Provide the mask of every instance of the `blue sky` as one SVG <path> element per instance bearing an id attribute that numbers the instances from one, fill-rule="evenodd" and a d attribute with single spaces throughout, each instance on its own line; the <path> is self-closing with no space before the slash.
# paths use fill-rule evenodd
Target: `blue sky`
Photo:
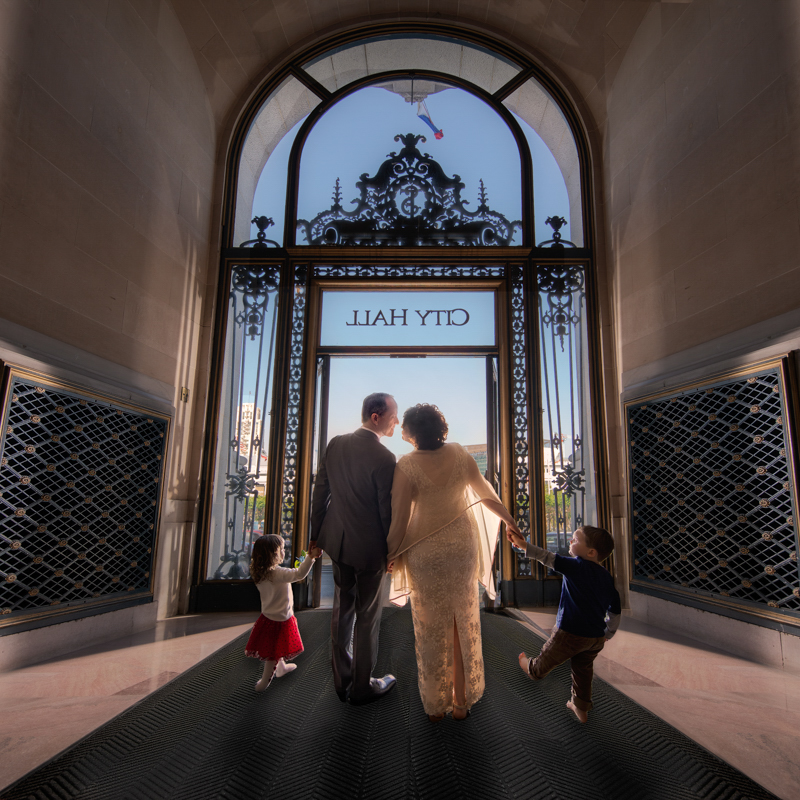
<path id="1" fill-rule="evenodd" d="M 398 404 L 400 420 L 405 409 L 418 403 L 432 403 L 438 406 L 448 421 L 449 429 L 448 439 L 465 445 L 486 443 L 486 367 L 484 358 L 446 358 L 402 359 L 374 357 L 354 359 L 331 359 L 329 437 L 352 431 L 360 426 L 361 403 L 365 396 L 376 391 L 385 391 L 394 395 Z M 398 456 L 411 451 L 412 447 L 402 440 L 398 426 L 393 437 L 382 439 L 382 443 Z"/>
<path id="2" fill-rule="evenodd" d="M 516 141 L 503 120 L 484 102 L 461 89 L 450 89 L 428 96 L 426 103 L 434 123 L 444 131 L 444 138 L 436 141 L 430 129 L 416 115 L 416 105 L 383 88 L 365 88 L 343 99 L 319 120 L 306 141 L 301 162 L 298 218 L 310 219 L 331 206 L 334 182 L 340 178 L 345 210 L 358 193 L 354 186 L 363 172 L 374 175 L 389 153 L 402 147 L 393 140 L 396 134 L 417 133 L 427 138 L 418 148 L 436 158 L 448 175 L 458 174 L 465 185 L 461 195 L 470 210 L 476 208 L 480 179 L 484 179 L 491 207 L 512 220 L 521 218 L 520 159 Z M 376 390 L 395 394 L 401 411 L 417 402 L 433 402 L 441 407 L 451 427 L 450 439 L 465 444 L 485 443 L 485 363 L 483 358 L 429 358 L 423 359 L 349 358 L 332 360 L 329 436 L 357 428 L 362 397 Z M 543 222 L 550 215 L 570 216 L 566 186 L 553 156 L 531 127 L 519 119 L 532 153 L 534 175 L 535 241 L 550 239 L 552 232 Z M 266 235 L 280 240 L 283 232 L 288 158 L 301 120 L 280 142 L 265 166 L 255 194 L 253 214 L 271 216 L 276 224 Z M 464 343 L 465 328 L 445 330 L 417 327 L 415 340 L 385 342 L 389 344 L 441 344 Z M 392 300 L 364 296 L 362 310 L 379 307 L 417 309 L 411 298 Z M 327 310 L 349 320 L 355 307 L 348 297 L 339 308 L 331 299 Z M 477 332 L 480 324 L 493 324 L 489 308 L 470 318 L 469 333 Z M 436 308 L 464 307 L 466 299 L 442 296 Z M 398 434 L 385 442 L 397 455 L 409 450 Z M 379 326 L 368 329 L 377 336 L 409 333 Z M 347 335 L 359 337 L 366 328 L 351 327 Z M 444 334 L 451 335 L 452 341 L 441 339 Z"/>
<path id="3" fill-rule="evenodd" d="M 492 208 L 504 214 L 511 220 L 521 218 L 520 162 L 516 141 L 502 119 L 483 101 L 460 89 L 450 89 L 428 96 L 426 103 L 434 122 L 444 133 L 444 139 L 436 140 L 431 131 L 416 115 L 416 104 L 409 104 L 400 96 L 381 88 L 372 87 L 360 90 L 344 98 L 318 121 L 307 140 L 301 162 L 298 217 L 310 220 L 318 213 L 329 208 L 336 178 L 340 178 L 345 209 L 358 194 L 355 185 L 362 173 L 375 174 L 390 152 L 400 150 L 401 144 L 394 142 L 394 135 L 412 133 L 425 135 L 427 141 L 419 145 L 420 151 L 430 153 L 449 175 L 458 174 L 465 185 L 461 198 L 470 201 L 467 209 L 476 207 L 480 178 L 484 180 Z M 552 231 L 543 221 L 553 215 L 570 218 L 567 191 L 556 161 L 539 136 L 526 122 L 518 120 L 531 149 L 534 178 L 535 236 L 537 242 L 551 239 Z M 271 216 L 275 222 L 272 238 L 280 239 L 284 226 L 287 162 L 301 120 L 278 145 L 265 166 L 255 194 L 253 214 Z M 253 238 L 258 230 L 253 226 Z"/>

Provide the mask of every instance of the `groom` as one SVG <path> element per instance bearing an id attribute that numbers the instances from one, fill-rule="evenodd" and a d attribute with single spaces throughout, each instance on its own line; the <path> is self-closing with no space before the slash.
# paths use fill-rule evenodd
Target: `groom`
<path id="1" fill-rule="evenodd" d="M 358 706 L 378 699 L 394 688 L 396 677 L 371 678 L 371 672 L 376 662 L 382 605 L 382 585 L 386 570 L 387 543 L 391 513 L 391 491 L 396 457 L 379 441 L 382 436 L 391 437 L 398 422 L 396 402 L 390 394 L 374 393 L 364 399 L 362 407 L 362 426 L 353 433 L 334 437 L 329 443 L 319 466 L 312 499 L 311 547 L 316 546 L 327 552 L 332 561 L 335 588 L 331 623 L 332 641 L 332 665 L 335 688 L 340 699 Z"/>

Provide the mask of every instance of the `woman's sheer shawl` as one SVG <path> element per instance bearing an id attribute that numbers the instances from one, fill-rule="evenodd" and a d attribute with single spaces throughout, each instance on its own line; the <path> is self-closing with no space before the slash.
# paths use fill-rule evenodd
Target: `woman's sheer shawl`
<path id="1" fill-rule="evenodd" d="M 389 601 L 396 605 L 404 605 L 411 590 L 405 555 L 410 547 L 443 528 L 463 514 L 468 514 L 478 533 L 478 578 L 491 600 L 496 594 L 493 565 L 501 519 L 480 502 L 485 499 L 501 502 L 494 490 L 481 474 L 475 461 L 459 444 L 453 444 L 460 450 L 453 465 L 453 474 L 446 485 L 437 491 L 419 491 L 419 486 L 430 480 L 416 461 L 421 458 L 430 459 L 444 458 L 445 453 L 438 451 L 420 456 L 414 453 L 402 457 L 396 466 L 392 491 L 392 521 L 387 541 L 389 561 L 394 561 Z M 465 467 L 458 480 L 452 480 L 459 471 L 459 460 Z"/>

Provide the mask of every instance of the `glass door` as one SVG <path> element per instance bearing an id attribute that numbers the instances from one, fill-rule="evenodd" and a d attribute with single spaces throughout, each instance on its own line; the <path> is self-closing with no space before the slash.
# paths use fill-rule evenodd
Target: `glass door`
<path id="1" fill-rule="evenodd" d="M 499 401 L 498 369 L 497 358 L 491 355 L 485 357 L 486 377 L 486 469 L 483 475 L 502 498 L 501 479 Z M 484 592 L 483 602 L 486 608 L 498 607 L 502 605 L 502 599 L 500 593 L 502 569 L 502 560 L 503 548 L 499 540 L 495 553 L 495 584 L 497 588 L 497 593 L 493 602 Z"/>
<path id="2" fill-rule="evenodd" d="M 387 391 L 397 400 L 401 420 L 405 409 L 419 402 L 436 404 L 446 417 L 449 426 L 448 441 L 459 442 L 476 461 L 481 472 L 497 490 L 500 485 L 497 386 L 497 356 L 430 355 L 421 350 L 399 356 L 337 355 L 318 355 L 316 389 L 317 395 L 312 464 L 312 483 L 328 442 L 335 436 L 351 432 L 361 425 L 360 412 L 363 397 L 375 391 Z M 332 602 L 332 579 L 329 562 L 324 556 L 315 566 L 311 595 L 314 607 L 328 607 Z M 411 445 L 403 441 L 398 426 L 392 438 L 384 438 L 380 441 L 398 458 L 412 451 Z"/>
<path id="3" fill-rule="evenodd" d="M 315 414 L 313 439 L 314 447 L 312 454 L 312 469 L 311 484 L 313 487 L 320 462 L 324 455 L 328 440 L 328 420 L 330 377 L 330 355 L 322 355 L 318 356 L 316 373 Z M 330 571 L 330 560 L 326 554 L 313 565 L 310 603 L 312 607 L 328 607 L 332 605 L 332 594 L 333 586 Z M 326 590 L 323 598 L 323 583 Z"/>

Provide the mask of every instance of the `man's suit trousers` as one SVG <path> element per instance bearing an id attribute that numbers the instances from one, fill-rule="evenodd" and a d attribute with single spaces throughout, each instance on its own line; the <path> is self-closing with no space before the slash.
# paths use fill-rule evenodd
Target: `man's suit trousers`
<path id="1" fill-rule="evenodd" d="M 332 643 L 332 661 L 335 689 L 342 696 L 349 691 L 351 699 L 362 699 L 370 693 L 370 680 L 377 658 L 382 606 L 382 588 L 386 572 L 384 567 L 378 570 L 357 570 L 344 563 L 332 561 L 335 588 L 331 623 Z"/>

